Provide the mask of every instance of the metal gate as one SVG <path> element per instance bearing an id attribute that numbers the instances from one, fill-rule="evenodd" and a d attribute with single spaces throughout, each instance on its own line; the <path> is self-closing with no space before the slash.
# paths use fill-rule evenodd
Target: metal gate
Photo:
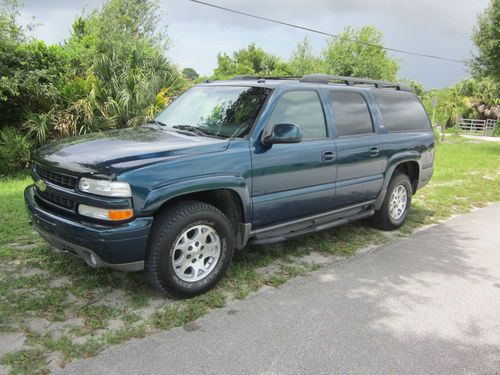
<path id="1" fill-rule="evenodd" d="M 458 128 L 459 132 L 477 135 L 491 136 L 493 135 L 498 124 L 498 120 L 489 119 L 485 120 L 469 119 L 458 119 Z"/>

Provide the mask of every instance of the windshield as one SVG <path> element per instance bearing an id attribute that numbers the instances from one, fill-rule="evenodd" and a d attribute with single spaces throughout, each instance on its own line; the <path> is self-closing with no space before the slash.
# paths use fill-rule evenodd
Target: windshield
<path id="1" fill-rule="evenodd" d="M 242 137 L 248 134 L 263 104 L 271 90 L 266 88 L 258 87 L 216 86 L 198 86 L 190 89 L 178 98 L 154 119 L 158 122 L 176 130 L 191 131 L 195 133 L 222 137 L 226 138 L 235 137 Z"/>

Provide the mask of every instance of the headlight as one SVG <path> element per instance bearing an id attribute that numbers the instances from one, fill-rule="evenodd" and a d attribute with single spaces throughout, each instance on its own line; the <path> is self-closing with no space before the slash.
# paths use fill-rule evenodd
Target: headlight
<path id="1" fill-rule="evenodd" d="M 114 209 L 107 209 L 80 204 L 78 207 L 78 211 L 81 215 L 93 218 L 102 220 L 115 221 L 119 221 L 128 219 L 133 216 L 133 209 L 122 209 L 118 210 Z"/>
<path id="2" fill-rule="evenodd" d="M 88 178 L 81 178 L 79 184 L 79 190 L 83 192 L 104 196 L 115 197 L 132 197 L 130 186 L 127 182 L 116 181 L 100 180 Z"/>

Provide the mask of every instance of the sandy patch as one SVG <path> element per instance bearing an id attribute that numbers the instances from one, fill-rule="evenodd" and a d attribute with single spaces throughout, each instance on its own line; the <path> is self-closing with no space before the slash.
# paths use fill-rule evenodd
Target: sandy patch
<path id="1" fill-rule="evenodd" d="M 14 352 L 22 349 L 26 338 L 25 334 L 20 332 L 14 333 L 6 333 L 0 334 L 0 358 L 6 354 L 10 352 Z"/>

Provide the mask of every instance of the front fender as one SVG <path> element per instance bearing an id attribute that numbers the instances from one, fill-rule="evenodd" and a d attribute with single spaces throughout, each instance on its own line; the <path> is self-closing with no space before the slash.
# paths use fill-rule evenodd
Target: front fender
<path id="1" fill-rule="evenodd" d="M 243 177 L 235 175 L 210 175 L 206 176 L 196 177 L 173 181 L 166 185 L 160 187 L 153 190 L 147 195 L 142 208 L 141 212 L 154 212 L 160 208 L 164 203 L 174 198 L 187 194 L 219 189 L 226 189 L 231 190 L 238 194 L 242 204 L 244 218 L 247 223 L 251 221 L 252 213 L 251 211 L 252 207 L 248 187 Z"/>

